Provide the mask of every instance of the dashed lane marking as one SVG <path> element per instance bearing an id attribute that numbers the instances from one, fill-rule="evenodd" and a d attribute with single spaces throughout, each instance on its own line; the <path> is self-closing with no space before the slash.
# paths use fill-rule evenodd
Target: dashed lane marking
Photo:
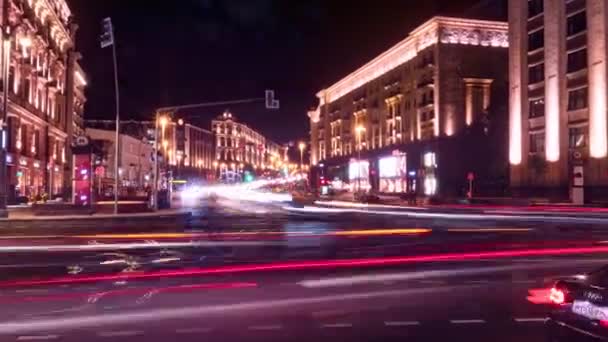
<path id="1" fill-rule="evenodd" d="M 538 323 L 543 322 L 543 324 L 546 320 L 546 318 L 544 317 L 526 317 L 524 318 L 514 318 L 514 322 L 515 321 L 519 323 Z"/>
<path id="2" fill-rule="evenodd" d="M 468 319 L 464 320 L 450 320 L 450 323 L 455 324 L 481 324 L 485 323 L 485 320 L 477 319 Z"/>
<path id="3" fill-rule="evenodd" d="M 352 327 L 352 323 L 333 323 L 331 324 L 324 324 L 323 323 L 322 328 L 348 328 Z"/>
<path id="4" fill-rule="evenodd" d="M 384 322 L 385 326 L 393 327 L 404 326 L 416 326 L 420 325 L 420 322 L 418 321 L 386 321 Z"/>
<path id="5" fill-rule="evenodd" d="M 176 329 L 175 332 L 178 334 L 191 334 L 204 333 L 208 333 L 212 331 L 214 329 L 208 328 L 184 328 L 180 329 Z"/>
<path id="6" fill-rule="evenodd" d="M 17 341 L 26 341 L 45 340 L 51 340 L 59 338 L 59 335 L 27 335 L 25 336 L 19 336 L 17 339 Z"/>
<path id="7" fill-rule="evenodd" d="M 108 331 L 106 332 L 99 332 L 97 335 L 100 337 L 124 337 L 135 336 L 140 335 L 144 333 L 143 331 Z"/>
<path id="8" fill-rule="evenodd" d="M 259 326 L 252 326 L 248 327 L 249 330 L 264 331 L 277 330 L 281 330 L 283 326 L 279 325 L 261 325 Z"/>

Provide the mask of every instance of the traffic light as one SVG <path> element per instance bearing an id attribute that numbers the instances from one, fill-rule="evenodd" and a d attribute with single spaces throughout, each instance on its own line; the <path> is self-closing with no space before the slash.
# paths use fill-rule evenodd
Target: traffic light
<path id="1" fill-rule="evenodd" d="M 114 37 L 113 26 L 111 20 L 109 17 L 102 20 L 102 33 L 100 37 L 101 48 L 105 48 L 111 46 L 114 44 Z"/>
<path id="2" fill-rule="evenodd" d="M 274 90 L 266 90 L 265 93 L 265 105 L 266 109 L 278 109 L 280 108 L 280 104 L 279 100 L 275 99 L 275 95 Z"/>

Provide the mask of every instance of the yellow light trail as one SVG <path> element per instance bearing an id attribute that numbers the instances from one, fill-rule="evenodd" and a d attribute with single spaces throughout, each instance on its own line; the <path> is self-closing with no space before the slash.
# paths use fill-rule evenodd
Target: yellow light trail
<path id="1" fill-rule="evenodd" d="M 430 233 L 433 230 L 425 228 L 406 228 L 402 229 L 380 229 L 358 230 L 345 230 L 322 233 L 309 231 L 289 232 L 276 231 L 254 232 L 235 232 L 213 233 L 210 235 L 219 236 L 257 236 L 280 235 L 302 235 L 300 236 L 313 235 L 358 236 L 393 235 L 404 235 Z M 142 233 L 140 234 L 107 234 L 85 235 L 76 235 L 75 238 L 90 239 L 158 239 L 187 238 L 206 237 L 211 234 L 205 233 Z"/>

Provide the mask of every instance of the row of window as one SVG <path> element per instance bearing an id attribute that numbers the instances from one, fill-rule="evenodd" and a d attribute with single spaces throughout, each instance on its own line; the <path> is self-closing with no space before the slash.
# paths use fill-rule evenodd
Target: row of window
<path id="1" fill-rule="evenodd" d="M 573 149 L 584 148 L 587 146 L 587 126 L 582 127 L 573 127 L 569 128 L 569 136 L 568 145 L 569 149 Z M 534 133 L 530 134 L 529 147 L 530 153 L 544 153 L 545 145 L 545 133 Z"/>
<path id="2" fill-rule="evenodd" d="M 568 17 L 566 21 L 566 32 L 567 38 L 585 31 L 587 29 L 587 25 L 586 12 L 582 11 Z M 528 34 L 528 50 L 531 51 L 544 47 L 544 29 L 540 29 L 535 31 Z"/>
<path id="3" fill-rule="evenodd" d="M 588 108 L 588 88 L 586 87 L 568 91 L 568 106 L 567 104 L 568 111 L 571 111 Z M 529 100 L 529 118 L 543 117 L 545 114 L 545 107 L 544 98 Z"/>
<path id="4" fill-rule="evenodd" d="M 587 68 L 587 52 L 586 48 L 584 48 L 579 50 L 571 52 L 567 54 L 567 72 L 571 73 Z M 540 82 L 544 80 L 544 62 L 536 65 L 530 66 L 528 69 L 528 80 L 529 84 L 532 84 Z"/>

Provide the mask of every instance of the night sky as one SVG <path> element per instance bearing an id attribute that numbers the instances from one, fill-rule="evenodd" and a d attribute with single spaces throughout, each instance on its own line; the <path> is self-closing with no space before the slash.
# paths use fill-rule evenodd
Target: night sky
<path id="1" fill-rule="evenodd" d="M 275 89 L 282 108 L 277 111 L 265 110 L 262 103 L 228 107 L 235 116 L 280 143 L 306 137 L 308 133 L 307 110 L 316 104 L 316 92 L 338 80 L 405 37 L 407 33 L 435 14 L 506 19 L 505 0 L 444 0 L 400 0 L 355 1 L 349 0 L 186 0 L 165 1 L 145 0 L 67 0 L 80 26 L 76 47 L 83 53 L 82 65 L 88 75 L 89 82 L 85 112 L 85 119 L 112 119 L 114 115 L 114 92 L 111 50 L 99 48 L 100 21 L 105 17 L 111 17 L 115 27 L 118 58 L 122 119 L 150 119 L 156 106 L 258 97 L 262 97 L 265 89 Z M 190 121 L 208 129 L 210 119 L 227 108 L 220 107 L 186 112 Z"/>

